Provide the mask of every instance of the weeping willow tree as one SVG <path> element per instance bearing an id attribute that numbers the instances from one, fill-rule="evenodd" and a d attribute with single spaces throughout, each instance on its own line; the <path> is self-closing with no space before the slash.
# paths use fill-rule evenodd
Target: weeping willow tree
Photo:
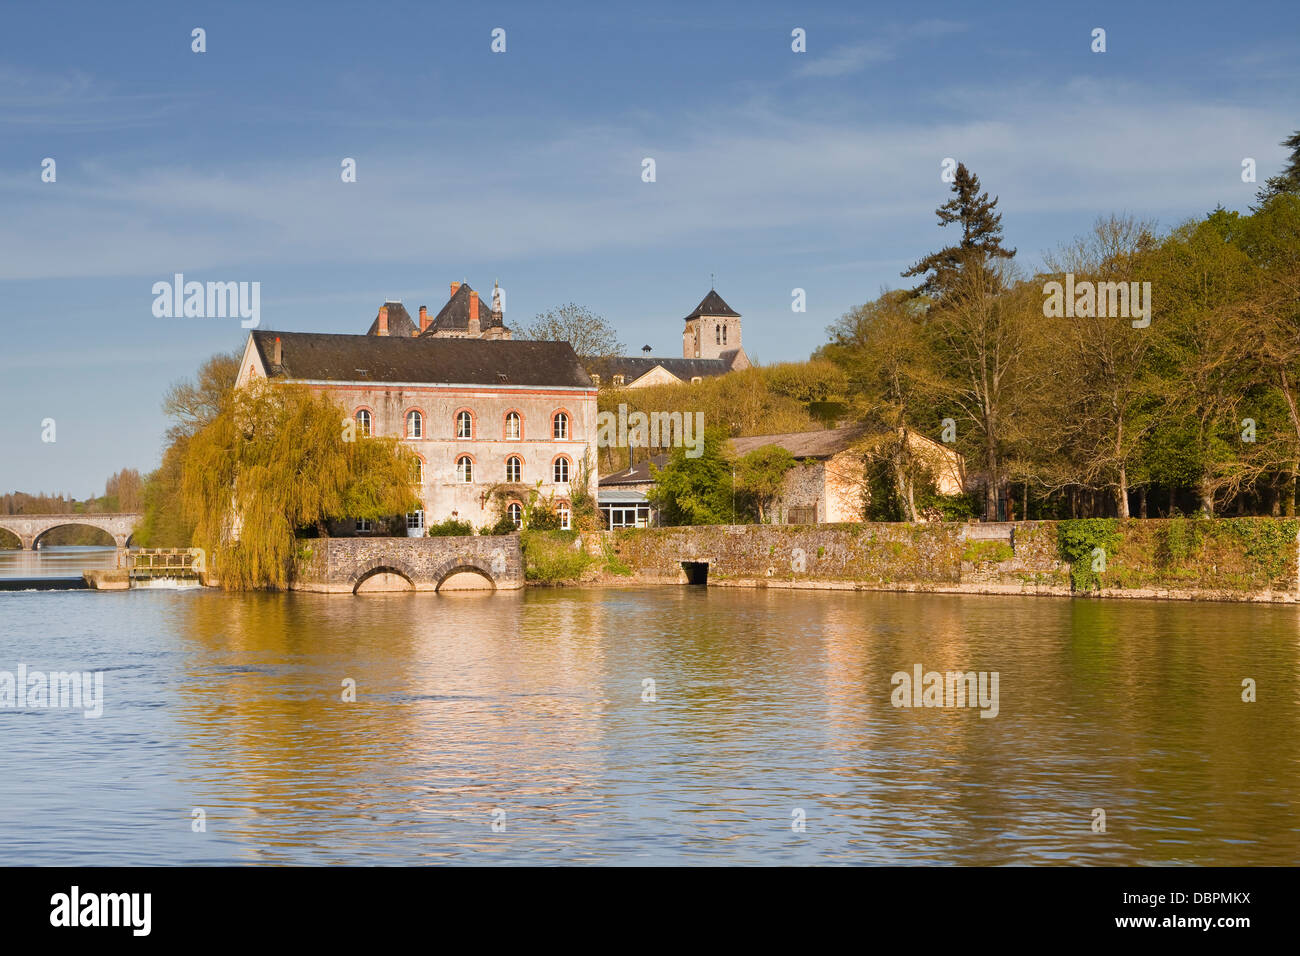
<path id="1" fill-rule="evenodd" d="M 183 460 L 182 497 L 185 509 L 194 519 L 194 545 L 206 550 L 224 587 L 237 590 L 262 587 L 283 588 L 288 584 L 298 530 L 313 528 L 325 535 L 328 521 L 349 518 L 379 519 L 420 508 L 411 484 L 416 458 L 393 438 L 364 437 L 354 432 L 343 408 L 301 386 L 259 383 L 228 392 L 215 418 L 189 441 Z"/>

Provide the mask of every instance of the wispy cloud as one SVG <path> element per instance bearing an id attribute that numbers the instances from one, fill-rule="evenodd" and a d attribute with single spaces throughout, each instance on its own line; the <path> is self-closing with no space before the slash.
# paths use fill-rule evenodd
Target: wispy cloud
<path id="1" fill-rule="evenodd" d="M 967 26 L 957 22 L 942 20 L 927 20 L 913 24 L 888 27 L 872 38 L 834 47 L 824 55 L 816 55 L 812 46 L 805 55 L 810 61 L 801 65 L 795 74 L 807 77 L 839 77 L 859 72 L 869 67 L 894 60 L 901 55 L 907 47 L 916 41 L 936 39 L 965 31 Z"/>

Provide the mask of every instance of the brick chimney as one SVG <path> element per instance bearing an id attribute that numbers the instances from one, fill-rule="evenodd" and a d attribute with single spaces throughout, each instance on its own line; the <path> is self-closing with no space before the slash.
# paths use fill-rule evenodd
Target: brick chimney
<path id="1" fill-rule="evenodd" d="M 278 366 L 282 366 L 282 346 L 280 337 L 277 336 L 275 340 L 273 354 L 273 365 Z"/>
<path id="2" fill-rule="evenodd" d="M 479 336 L 481 332 L 479 317 L 479 297 L 477 291 L 471 290 L 470 295 L 468 325 L 467 331 L 470 336 L 475 337 Z"/>
<path id="3" fill-rule="evenodd" d="M 419 306 L 419 332 L 422 333 L 427 330 L 430 322 L 426 305 Z"/>
<path id="4" fill-rule="evenodd" d="M 388 336 L 389 332 L 388 325 L 388 312 L 386 304 L 380 308 L 378 315 L 378 335 L 383 336 Z"/>
<path id="5" fill-rule="evenodd" d="M 450 296 L 454 297 L 458 290 L 462 282 L 456 281 L 450 282 Z"/>

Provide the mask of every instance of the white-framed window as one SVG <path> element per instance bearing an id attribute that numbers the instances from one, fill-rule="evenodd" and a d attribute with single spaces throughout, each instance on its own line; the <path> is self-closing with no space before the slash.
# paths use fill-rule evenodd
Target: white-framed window
<path id="1" fill-rule="evenodd" d="M 625 378 L 623 374 L 618 374 L 613 376 L 612 384 L 616 386 L 622 386 L 625 382 Z"/>
<path id="2" fill-rule="evenodd" d="M 516 456 L 509 456 L 506 461 L 506 474 L 505 481 L 513 483 L 519 483 L 522 479 L 522 460 Z"/>
<path id="3" fill-rule="evenodd" d="M 702 383 L 702 376 L 693 376 L 690 380 L 690 384 L 698 384 Z"/>
<path id="4" fill-rule="evenodd" d="M 566 502 L 561 502 L 557 509 L 560 521 L 561 530 L 570 530 L 571 526 L 571 510 L 570 505 Z"/>
<path id="5" fill-rule="evenodd" d="M 357 431 L 361 437 L 372 437 L 372 417 L 371 412 L 367 409 L 359 409 L 355 415 L 355 420 L 357 427 Z"/>
<path id="6" fill-rule="evenodd" d="M 468 455 L 463 455 L 457 458 L 456 467 L 457 481 L 461 483 L 472 483 L 473 479 L 473 461 Z"/>
<path id="7" fill-rule="evenodd" d="M 411 481 L 413 485 L 422 487 L 424 483 L 424 461 L 416 456 L 411 465 Z"/>
<path id="8" fill-rule="evenodd" d="M 553 438 L 559 440 L 567 440 L 569 436 L 569 419 L 567 414 L 563 412 L 557 412 L 554 417 L 553 422 Z"/>
<path id="9" fill-rule="evenodd" d="M 507 414 L 505 421 L 505 438 L 508 440 L 519 440 L 521 436 L 521 418 L 518 413 L 513 411 Z"/>
<path id="10" fill-rule="evenodd" d="M 520 528 L 522 523 L 522 509 L 520 505 L 512 502 L 508 507 L 507 511 L 507 515 L 514 524 L 516 528 Z"/>
<path id="11" fill-rule="evenodd" d="M 409 410 L 406 415 L 406 437 L 409 439 L 419 439 L 423 437 L 423 415 L 417 410 Z"/>
<path id="12" fill-rule="evenodd" d="M 415 530 L 419 530 L 424 528 L 424 514 L 423 510 L 417 510 L 406 515 L 407 527 L 408 531 Z"/>
<path id="13" fill-rule="evenodd" d="M 361 518 L 356 519 L 355 531 L 358 533 L 369 533 L 372 529 L 371 519 Z"/>
<path id="14" fill-rule="evenodd" d="M 590 376 L 593 385 L 598 387 L 600 384 L 600 375 L 592 373 Z"/>
<path id="15" fill-rule="evenodd" d="M 456 437 L 459 439 L 471 439 L 473 436 L 473 421 L 471 412 L 464 410 L 457 412 L 456 419 Z"/>
<path id="16" fill-rule="evenodd" d="M 569 479 L 570 463 L 568 458 L 563 456 L 556 458 L 553 467 L 553 481 L 560 484 L 567 483 Z"/>

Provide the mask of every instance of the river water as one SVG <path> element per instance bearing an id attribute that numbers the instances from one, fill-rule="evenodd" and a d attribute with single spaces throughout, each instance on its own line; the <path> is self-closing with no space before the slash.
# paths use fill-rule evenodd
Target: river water
<path id="1" fill-rule="evenodd" d="M 10 863 L 97 864 L 517 862 L 1279 864 L 1300 863 L 1300 610 L 1290 607 L 968 596 L 664 587 L 370 596 L 229 594 L 205 590 L 0 592 L 0 668 L 103 672 L 103 715 L 89 719 L 73 709 L 0 707 L 0 842 Z M 923 669 L 999 672 L 998 710 L 894 707 L 891 675 Z M 1257 682 L 1257 702 L 1241 700 L 1245 677 Z M 1105 810 L 1105 832 L 1094 832 L 1095 810 Z M 342 700 L 347 681 L 355 681 L 355 703 Z"/>

